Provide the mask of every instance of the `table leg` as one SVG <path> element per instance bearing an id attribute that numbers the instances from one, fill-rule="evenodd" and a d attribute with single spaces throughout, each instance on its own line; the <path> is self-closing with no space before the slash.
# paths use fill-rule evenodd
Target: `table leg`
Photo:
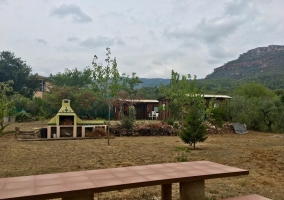
<path id="1" fill-rule="evenodd" d="M 185 182 L 181 182 L 180 185 L 180 200 L 205 200 L 205 181 L 203 180 L 200 181 Z"/>
<path id="2" fill-rule="evenodd" d="M 93 194 L 89 194 L 87 195 L 77 196 L 67 197 L 63 197 L 62 200 L 94 200 L 94 195 Z"/>
<path id="3" fill-rule="evenodd" d="M 172 200 L 172 184 L 163 184 L 161 187 L 161 200 Z"/>

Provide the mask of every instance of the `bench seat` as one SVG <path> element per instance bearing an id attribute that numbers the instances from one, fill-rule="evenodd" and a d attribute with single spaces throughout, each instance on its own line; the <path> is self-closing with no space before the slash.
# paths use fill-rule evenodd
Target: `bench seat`
<path id="1" fill-rule="evenodd" d="M 243 196 L 228 198 L 222 200 L 272 200 L 268 198 L 266 198 L 256 194 L 252 194 L 252 195 Z"/>

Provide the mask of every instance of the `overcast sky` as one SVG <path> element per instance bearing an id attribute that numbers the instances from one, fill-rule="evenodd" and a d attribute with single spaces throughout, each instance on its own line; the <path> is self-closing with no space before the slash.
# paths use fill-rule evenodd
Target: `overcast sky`
<path id="1" fill-rule="evenodd" d="M 233 59 L 237 59 L 240 54 L 257 47 L 263 46 L 284 44 L 284 0 L 278 0 L 173 0 L 79 0 L 0 0 L 0 51 L 13 51 L 17 57 L 21 57 L 32 68 L 33 72 L 43 76 L 64 72 L 65 68 L 81 70 L 87 66 L 91 66 L 94 54 L 99 57 L 100 62 L 104 63 L 106 47 L 111 47 L 112 56 L 117 58 L 119 72 L 130 74 L 135 71 L 140 78 L 170 78 L 170 73 L 172 69 L 181 74 L 197 75 L 198 79 L 203 78 L 216 68 Z"/>

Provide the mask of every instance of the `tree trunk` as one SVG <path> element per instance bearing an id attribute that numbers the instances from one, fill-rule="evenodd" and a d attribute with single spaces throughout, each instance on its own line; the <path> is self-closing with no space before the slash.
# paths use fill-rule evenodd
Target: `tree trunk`
<path id="1" fill-rule="evenodd" d="M 108 132 L 107 133 L 108 145 L 110 145 L 109 136 L 110 122 L 110 104 L 109 102 L 109 106 L 108 117 Z"/>

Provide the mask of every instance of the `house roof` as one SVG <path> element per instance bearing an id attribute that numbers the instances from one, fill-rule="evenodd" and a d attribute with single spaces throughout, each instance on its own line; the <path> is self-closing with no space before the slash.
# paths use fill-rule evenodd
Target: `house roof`
<path id="1" fill-rule="evenodd" d="M 214 95 L 204 94 L 204 98 L 220 98 L 227 99 L 231 99 L 232 97 L 225 95 Z"/>
<path id="2" fill-rule="evenodd" d="M 157 100 L 153 100 L 139 99 L 131 99 L 133 100 L 129 99 L 119 99 L 122 101 L 128 102 L 143 103 L 159 103 L 159 101 Z"/>
<path id="3" fill-rule="evenodd" d="M 231 99 L 232 97 L 225 95 L 218 95 L 208 94 L 204 94 L 204 98 L 206 99 L 207 98 L 212 98 L 227 99 Z M 161 97 L 163 98 L 159 98 L 159 100 L 167 98 L 165 97 Z"/>

